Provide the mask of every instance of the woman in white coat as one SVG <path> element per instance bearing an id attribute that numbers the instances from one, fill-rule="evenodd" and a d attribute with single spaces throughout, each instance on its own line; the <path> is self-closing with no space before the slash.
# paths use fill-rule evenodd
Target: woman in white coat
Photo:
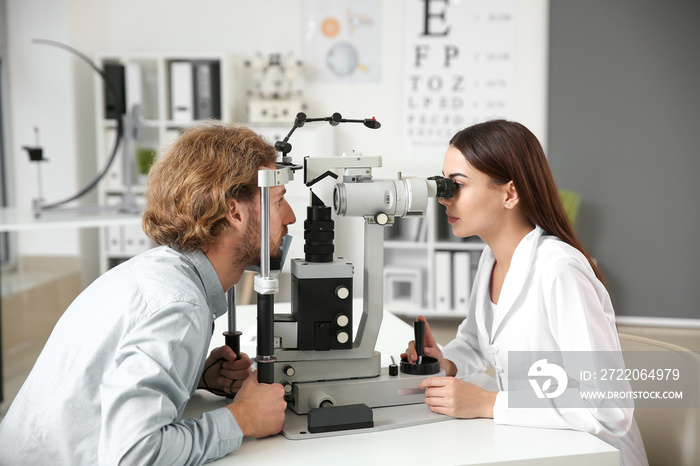
<path id="1" fill-rule="evenodd" d="M 543 150 L 537 138 L 521 124 L 498 120 L 467 127 L 453 137 L 444 158 L 443 175 L 455 181 L 456 193 L 452 198 L 439 201 L 447 207 L 447 219 L 457 237 L 479 236 L 486 244 L 473 285 L 467 316 L 458 329 L 457 337 L 440 350 L 426 322 L 424 354 L 437 359 L 448 377 L 429 377 L 420 384 L 425 389 L 425 402 L 432 411 L 460 418 L 491 417 L 498 424 L 553 428 L 568 428 L 590 432 L 621 451 L 621 463 L 625 465 L 646 465 L 647 459 L 631 406 L 600 409 L 558 407 L 554 399 L 547 408 L 508 407 L 508 353 L 514 351 L 554 351 L 621 352 L 612 304 L 597 267 L 583 247 L 566 215 Z M 495 368 L 498 391 L 488 391 L 461 379 L 485 370 L 490 366 Z M 412 362 L 418 361 L 413 340 L 403 356 Z"/>

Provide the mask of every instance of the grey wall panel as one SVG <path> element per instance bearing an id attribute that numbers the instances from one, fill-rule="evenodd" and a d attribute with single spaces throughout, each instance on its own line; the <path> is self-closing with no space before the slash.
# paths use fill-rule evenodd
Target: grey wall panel
<path id="1" fill-rule="evenodd" d="M 700 125 L 700 2 L 695 0 L 552 0 L 550 7 L 550 43 L 548 156 L 559 186 L 577 191 L 583 195 L 578 228 L 585 245 L 600 263 L 612 294 L 617 313 L 621 315 L 700 318 Z"/>

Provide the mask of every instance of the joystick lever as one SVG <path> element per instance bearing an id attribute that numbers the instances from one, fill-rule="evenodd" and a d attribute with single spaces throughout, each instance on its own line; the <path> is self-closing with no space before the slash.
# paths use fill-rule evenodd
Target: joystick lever
<path id="1" fill-rule="evenodd" d="M 413 323 L 414 329 L 414 333 L 415 345 L 417 356 L 417 363 L 422 365 L 423 359 L 425 340 L 425 322 L 421 321 L 416 321 Z"/>
<path id="2" fill-rule="evenodd" d="M 416 363 L 410 363 L 406 357 L 401 359 L 400 368 L 401 372 L 404 373 L 414 375 L 430 375 L 440 373 L 440 363 L 437 359 L 428 356 L 424 356 L 425 336 L 425 322 L 419 321 L 414 321 L 414 329 L 415 347 L 418 358 Z"/>

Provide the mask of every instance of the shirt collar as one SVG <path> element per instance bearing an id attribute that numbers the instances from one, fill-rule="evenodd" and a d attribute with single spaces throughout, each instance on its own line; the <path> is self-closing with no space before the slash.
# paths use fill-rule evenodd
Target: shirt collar
<path id="1" fill-rule="evenodd" d="M 225 293 L 222 287 L 221 282 L 213 266 L 207 257 L 199 248 L 185 255 L 193 264 L 202 280 L 206 294 L 208 304 L 215 314 L 217 318 L 223 316 L 227 311 L 227 302 Z"/>

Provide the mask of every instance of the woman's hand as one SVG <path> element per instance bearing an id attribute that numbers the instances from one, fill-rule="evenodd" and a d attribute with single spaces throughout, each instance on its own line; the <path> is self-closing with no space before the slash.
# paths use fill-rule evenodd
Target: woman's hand
<path id="1" fill-rule="evenodd" d="M 457 372 L 456 368 L 452 362 L 444 358 L 442 352 L 437 343 L 431 331 L 430 326 L 424 316 L 420 316 L 416 319 L 419 321 L 425 322 L 425 329 L 423 355 L 434 358 L 440 362 L 440 368 L 446 371 L 446 375 L 454 376 Z M 418 359 L 414 340 L 410 341 L 405 353 L 401 353 L 401 359 L 406 358 L 407 361 L 411 363 L 417 363 Z"/>
<path id="2" fill-rule="evenodd" d="M 236 360 L 237 354 L 227 346 L 224 346 L 213 349 L 205 363 L 205 368 L 200 380 L 198 387 L 212 391 L 214 393 L 232 395 L 239 391 L 243 383 L 251 374 L 251 360 L 247 354 L 241 352 L 241 358 Z"/>
<path id="3" fill-rule="evenodd" d="M 460 379 L 452 377 L 431 377 L 424 379 L 418 387 L 425 390 L 425 402 L 433 412 L 460 418 L 493 418 L 493 408 L 498 392 L 485 390 L 477 386 Z"/>

